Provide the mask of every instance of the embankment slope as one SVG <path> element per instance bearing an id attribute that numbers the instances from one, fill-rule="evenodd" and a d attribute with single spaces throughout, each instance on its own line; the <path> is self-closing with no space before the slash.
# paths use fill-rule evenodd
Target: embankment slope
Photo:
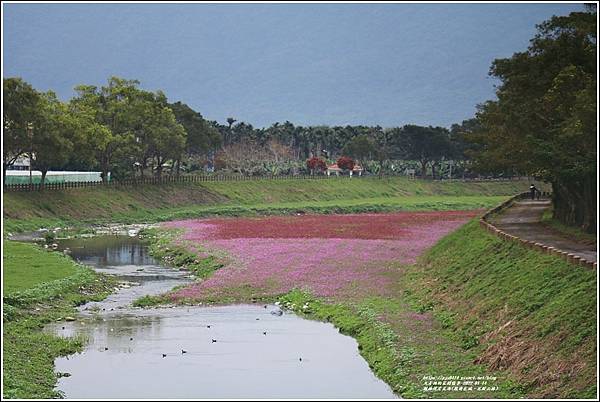
<path id="1" fill-rule="evenodd" d="M 4 192 L 4 209 L 5 227 L 9 230 L 24 230 L 64 222 L 136 222 L 165 220 L 186 217 L 213 215 L 237 215 L 257 213 L 284 213 L 297 209 L 304 209 L 308 212 L 354 212 L 411 209 L 468 209 L 483 208 L 498 202 L 498 197 L 511 195 L 525 190 L 529 184 L 524 181 L 483 182 L 439 182 L 412 180 L 401 178 L 334 178 L 327 180 L 265 180 L 167 184 L 130 187 L 98 187 L 39 192 Z"/>
<path id="2" fill-rule="evenodd" d="M 504 241 L 484 231 L 473 221 L 444 238 L 425 254 L 405 280 L 406 286 L 421 304 L 421 309 L 433 311 L 465 349 L 476 349 L 478 357 L 476 362 L 487 366 L 494 371 L 508 371 L 524 387 L 522 391 L 530 397 L 557 398 L 594 398 L 596 394 L 596 374 L 597 320 L 596 273 L 591 270 L 570 264 L 556 257 L 526 248 L 519 244 Z"/>

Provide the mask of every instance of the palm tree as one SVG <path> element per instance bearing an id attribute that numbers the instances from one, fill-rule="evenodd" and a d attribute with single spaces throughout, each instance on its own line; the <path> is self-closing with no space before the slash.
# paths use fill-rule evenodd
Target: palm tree
<path id="1" fill-rule="evenodd" d="M 229 138 L 225 138 L 224 145 L 226 145 L 228 144 L 231 137 L 231 130 L 233 123 L 237 121 L 236 119 L 232 117 L 228 117 L 226 120 L 228 124 L 228 132 L 227 137 Z"/>
<path id="2" fill-rule="evenodd" d="M 232 117 L 228 117 L 227 120 L 227 122 L 229 126 L 229 130 L 231 130 L 231 128 L 233 124 L 233 123 L 237 121 L 236 119 Z"/>

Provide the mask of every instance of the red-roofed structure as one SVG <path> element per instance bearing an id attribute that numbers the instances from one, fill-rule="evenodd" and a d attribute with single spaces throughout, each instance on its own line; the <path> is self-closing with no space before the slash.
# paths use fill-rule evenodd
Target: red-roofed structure
<path id="1" fill-rule="evenodd" d="M 333 173 L 337 174 L 338 176 L 340 172 L 344 172 L 343 171 L 342 169 L 338 167 L 337 163 L 328 166 L 326 171 L 328 176 L 329 176 Z M 362 176 L 363 169 L 360 165 L 356 164 L 350 173 L 351 177 L 354 173 L 358 173 L 359 176 Z"/>

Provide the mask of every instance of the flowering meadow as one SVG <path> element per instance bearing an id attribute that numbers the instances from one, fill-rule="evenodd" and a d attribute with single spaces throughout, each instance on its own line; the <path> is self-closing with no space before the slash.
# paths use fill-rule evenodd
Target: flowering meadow
<path id="1" fill-rule="evenodd" d="M 401 212 L 384 214 L 332 215 L 307 215 L 249 218 L 230 218 L 187 220 L 165 223 L 166 227 L 184 229 L 181 240 L 192 248 L 209 254 L 226 255 L 226 265 L 206 280 L 176 291 L 171 296 L 175 299 L 183 298 L 219 300 L 226 297 L 235 299 L 248 295 L 255 297 L 280 295 L 296 288 L 308 291 L 317 296 L 333 299 L 386 295 L 394 291 L 394 283 L 403 265 L 413 263 L 419 255 L 443 236 L 457 228 L 476 215 L 479 211 L 436 211 L 432 212 Z"/>

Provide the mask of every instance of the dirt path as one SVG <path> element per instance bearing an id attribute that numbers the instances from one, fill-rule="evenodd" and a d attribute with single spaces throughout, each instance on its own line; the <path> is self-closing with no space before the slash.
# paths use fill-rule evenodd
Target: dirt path
<path id="1" fill-rule="evenodd" d="M 541 200 L 537 201 L 527 200 L 523 200 L 517 202 L 494 220 L 494 225 L 500 229 L 510 234 L 532 241 L 539 242 L 582 257 L 589 261 L 597 262 L 597 246 L 580 243 L 566 237 L 562 234 L 543 225 L 540 222 L 543 213 L 551 204 L 551 200 Z"/>

